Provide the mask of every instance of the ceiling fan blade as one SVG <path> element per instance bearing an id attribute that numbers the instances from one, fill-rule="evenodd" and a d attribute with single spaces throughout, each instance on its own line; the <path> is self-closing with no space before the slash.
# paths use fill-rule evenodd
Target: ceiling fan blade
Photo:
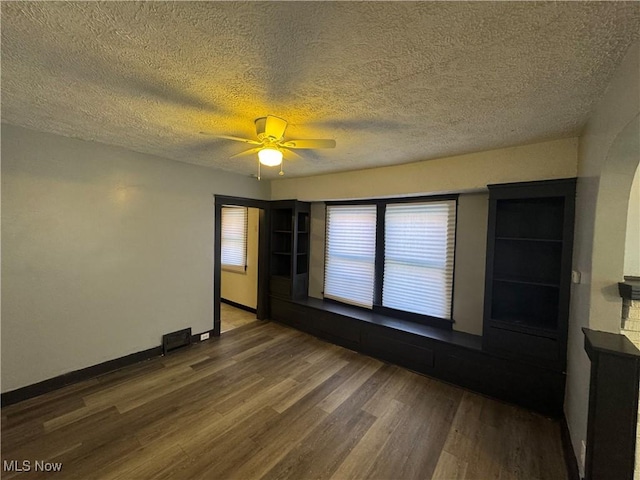
<path id="1" fill-rule="evenodd" d="M 262 145 L 261 147 L 251 148 L 253 149 L 246 150 L 237 154 L 233 155 L 230 157 L 228 158 L 234 158 L 238 157 L 252 154 L 257 152 L 262 149 Z"/>
<path id="2" fill-rule="evenodd" d="M 214 136 L 214 137 L 218 138 L 231 140 L 238 141 L 254 145 L 261 145 L 261 142 L 254 140 L 239 137 L 223 135 L 219 135 L 207 132 L 200 132 L 201 134 Z"/>
<path id="3" fill-rule="evenodd" d="M 288 122 L 278 117 L 270 115 L 266 117 L 265 132 L 266 136 L 275 138 L 276 140 L 280 140 L 283 136 L 288 124 Z"/>
<path id="4" fill-rule="evenodd" d="M 304 160 L 305 159 L 301 155 L 294 151 L 290 149 L 285 147 L 281 147 L 281 151 L 283 152 L 285 158 L 289 159 L 287 160 L 294 159 L 300 159 Z"/>
<path id="5" fill-rule="evenodd" d="M 331 139 L 306 139 L 302 140 L 291 140 L 285 142 L 281 145 L 288 148 L 301 149 L 312 149 L 331 148 L 335 148 L 336 144 L 336 141 Z"/>

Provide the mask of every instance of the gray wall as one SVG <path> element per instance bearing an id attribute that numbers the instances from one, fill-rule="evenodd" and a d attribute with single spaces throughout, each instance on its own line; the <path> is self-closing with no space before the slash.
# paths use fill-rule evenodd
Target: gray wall
<path id="1" fill-rule="evenodd" d="M 2 124 L 2 391 L 8 391 L 65 373 L 159 345 L 162 334 L 190 326 L 194 333 L 212 329 L 214 193 L 268 199 L 270 185 L 249 178 L 142 154 L 115 147 L 36 132 Z"/>
<path id="2" fill-rule="evenodd" d="M 484 297 L 484 279 L 486 252 L 486 240 L 488 209 L 488 193 L 461 194 L 458 201 L 457 222 L 453 316 L 455 321 L 454 330 L 482 335 L 482 324 Z M 322 299 L 324 272 L 325 224 L 325 202 L 314 202 L 311 206 L 311 230 L 309 296 Z"/>

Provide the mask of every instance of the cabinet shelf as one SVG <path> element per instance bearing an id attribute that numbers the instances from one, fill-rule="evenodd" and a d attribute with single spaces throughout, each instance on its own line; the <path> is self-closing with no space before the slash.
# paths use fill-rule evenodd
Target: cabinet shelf
<path id="1" fill-rule="evenodd" d="M 566 348 L 575 194 L 575 179 L 558 180 L 490 185 L 488 236 L 486 264 L 483 340 L 484 349 L 508 355 L 515 360 L 532 361 L 563 372 L 566 365 Z"/>
<path id="2" fill-rule="evenodd" d="M 548 191 L 543 193 L 541 188 L 534 186 L 529 188 L 525 187 L 521 189 L 521 194 L 517 193 L 509 198 L 497 198 L 495 202 L 495 237 L 510 237 L 544 239 L 556 240 L 562 238 L 564 222 L 565 193 L 546 187 Z M 523 196 L 524 188 L 531 190 L 538 188 L 537 192 L 528 197 Z M 543 182 L 538 182 L 540 186 Z"/>
<path id="3" fill-rule="evenodd" d="M 307 296 L 308 288 L 308 270 L 309 260 L 308 256 L 309 246 L 310 204 L 293 200 L 273 201 L 271 212 L 271 234 L 270 295 L 293 298 L 303 298 Z"/>
<path id="4" fill-rule="evenodd" d="M 272 278 L 280 279 L 285 280 L 290 280 L 291 277 L 286 275 L 271 275 Z"/>
<path id="5" fill-rule="evenodd" d="M 499 236 L 494 238 L 497 240 L 504 241 L 509 241 L 532 242 L 555 243 L 561 243 L 564 241 L 561 239 L 539 238 L 525 237 Z"/>
<path id="6" fill-rule="evenodd" d="M 560 285 L 558 284 L 541 281 L 522 278 L 510 277 L 511 278 L 503 277 L 494 277 L 494 281 L 506 283 L 539 286 L 559 289 Z"/>
<path id="7" fill-rule="evenodd" d="M 545 326 L 544 323 L 533 323 L 525 319 L 518 318 L 506 319 L 491 318 L 493 326 L 512 331 L 541 336 L 547 338 L 557 339 L 557 329 Z"/>
<path id="8" fill-rule="evenodd" d="M 520 241 L 496 241 L 493 250 L 493 280 L 499 280 L 548 286 L 556 286 L 560 284 L 561 271 L 562 243 L 545 241 L 526 242 Z"/>

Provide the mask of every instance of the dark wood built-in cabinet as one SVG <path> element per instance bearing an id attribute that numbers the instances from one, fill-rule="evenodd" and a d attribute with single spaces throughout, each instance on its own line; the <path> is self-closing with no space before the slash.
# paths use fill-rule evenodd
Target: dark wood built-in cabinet
<path id="1" fill-rule="evenodd" d="M 423 325 L 393 315 L 389 316 L 353 306 L 308 297 L 309 204 L 293 201 L 273 202 L 271 208 L 270 318 L 332 342 L 480 392 L 554 416 L 561 416 L 564 398 L 567 330 L 570 285 L 575 191 L 575 179 L 489 186 L 490 200 L 483 336 Z M 465 265 L 456 265 L 456 269 L 464 269 Z"/>
<path id="2" fill-rule="evenodd" d="M 634 476 L 638 406 L 638 389 L 640 370 L 640 352 L 629 339 L 622 334 L 617 334 L 595 331 L 583 328 L 585 339 L 584 346 L 591 363 L 585 468 L 585 480 L 609 479 L 632 480 Z"/>
<path id="3" fill-rule="evenodd" d="M 288 325 L 328 341 L 445 381 L 553 416 L 560 416 L 562 412 L 564 385 L 564 378 L 552 370 L 518 361 L 507 361 L 501 356 L 482 351 L 482 336 L 425 325 L 410 321 L 386 316 L 352 306 L 312 298 L 293 300 L 271 296 L 271 319 Z"/>
<path id="4" fill-rule="evenodd" d="M 273 202 L 271 208 L 271 229 L 270 290 L 271 295 L 296 299 L 306 298 L 308 289 L 309 255 L 309 246 L 310 204 L 292 200 Z"/>
<path id="5" fill-rule="evenodd" d="M 490 195 L 483 331 L 483 346 L 486 350 L 562 371 L 566 364 L 566 349 L 571 270 L 575 192 L 575 179 L 493 185 L 489 186 Z"/>

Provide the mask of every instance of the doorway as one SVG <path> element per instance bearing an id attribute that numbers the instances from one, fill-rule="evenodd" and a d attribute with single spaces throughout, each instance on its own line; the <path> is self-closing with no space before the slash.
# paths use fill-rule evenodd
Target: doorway
<path id="1" fill-rule="evenodd" d="M 266 319 L 268 315 L 268 274 L 268 223 L 269 201 L 226 196 L 215 195 L 214 242 L 214 303 L 213 336 L 219 336 L 222 332 L 257 319 Z M 235 222 L 242 211 L 246 211 L 246 259 L 240 261 L 233 259 L 235 254 L 225 249 L 225 254 L 227 265 L 223 265 L 222 249 L 223 245 L 222 225 L 223 209 L 226 216 L 235 217 Z M 225 245 L 232 245 L 236 238 L 225 239 Z M 222 325 L 225 318 L 229 319 L 226 326 Z"/>
<path id="2" fill-rule="evenodd" d="M 258 262 L 259 209 L 251 207 L 228 205 L 222 205 L 221 213 L 221 334 L 228 331 L 255 321 L 257 312 Z"/>

